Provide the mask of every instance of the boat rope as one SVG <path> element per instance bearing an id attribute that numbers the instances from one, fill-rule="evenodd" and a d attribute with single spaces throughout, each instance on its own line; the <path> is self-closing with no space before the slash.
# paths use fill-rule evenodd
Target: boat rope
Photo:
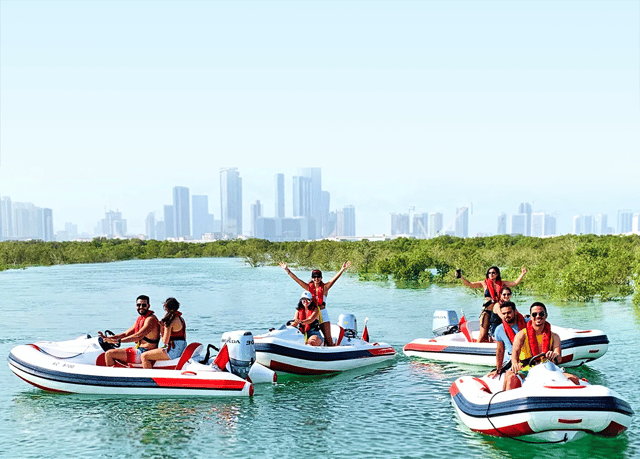
<path id="1" fill-rule="evenodd" d="M 63 357 L 52 354 L 46 351 L 41 348 L 39 348 L 40 352 L 41 352 L 47 355 L 55 358 L 61 360 L 70 359 L 75 358 L 84 354 L 91 346 L 88 346 L 85 350 L 75 355 Z"/>
<path id="2" fill-rule="evenodd" d="M 501 393 L 505 392 L 505 390 L 497 392 L 493 394 L 487 406 L 487 409 L 485 414 L 487 419 L 495 431 L 507 438 L 524 443 L 529 444 L 556 444 L 563 443 L 568 441 L 568 437 L 566 432 L 563 439 L 555 441 L 531 441 L 525 440 L 512 436 L 501 431 L 494 425 L 489 415 L 490 406 L 492 401 L 495 396 Z"/>

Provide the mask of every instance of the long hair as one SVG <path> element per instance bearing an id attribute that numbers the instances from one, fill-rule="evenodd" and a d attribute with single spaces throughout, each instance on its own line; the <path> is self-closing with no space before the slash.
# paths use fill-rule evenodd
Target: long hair
<path id="1" fill-rule="evenodd" d="M 495 280 L 498 281 L 502 280 L 501 279 L 501 276 L 499 268 L 497 266 L 493 266 L 489 268 L 486 273 L 486 277 L 484 278 L 488 279 L 489 277 L 489 271 L 494 270 L 496 271 L 497 275 Z"/>
<path id="2" fill-rule="evenodd" d="M 166 306 L 168 310 L 165 315 L 161 321 L 166 327 L 170 326 L 178 311 L 180 304 L 174 297 L 170 297 L 165 301 L 164 306 Z"/>

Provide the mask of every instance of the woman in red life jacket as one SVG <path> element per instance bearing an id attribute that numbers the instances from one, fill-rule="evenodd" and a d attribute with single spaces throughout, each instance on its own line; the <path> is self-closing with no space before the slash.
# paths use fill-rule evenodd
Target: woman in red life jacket
<path id="1" fill-rule="evenodd" d="M 310 292 L 304 291 L 296 308 L 296 311 L 292 325 L 299 328 L 301 332 L 305 335 L 305 343 L 314 346 L 318 346 L 322 345 L 323 340 L 320 332 L 319 309 L 315 304 L 313 300 Z"/>
<path id="2" fill-rule="evenodd" d="M 487 270 L 485 279 L 477 282 L 471 282 L 464 278 L 459 270 L 456 271 L 456 277 L 460 278 L 466 287 L 477 288 L 484 288 L 484 294 L 485 302 L 483 305 L 483 310 L 480 315 L 480 329 L 478 342 L 485 342 L 489 340 L 488 333 L 490 324 L 491 314 L 494 308 L 494 304 L 499 302 L 500 298 L 499 295 L 504 287 L 513 287 L 519 284 L 522 280 L 527 271 L 523 266 L 521 274 L 516 281 L 502 281 L 500 274 L 499 267 L 493 266 Z"/>
<path id="3" fill-rule="evenodd" d="M 144 368 L 152 368 L 155 361 L 162 360 L 169 360 L 179 358 L 186 347 L 186 325 L 181 313 L 178 311 L 180 304 L 175 298 L 171 297 L 164 302 L 164 310 L 167 312 L 161 321 L 163 347 L 150 351 L 148 351 L 141 355 L 141 362 Z"/>
<path id="4" fill-rule="evenodd" d="M 312 280 L 306 283 L 293 274 L 284 262 L 280 262 L 280 266 L 305 290 L 311 293 L 313 301 L 320 307 L 320 327 L 324 337 L 325 346 L 333 346 L 334 342 L 331 336 L 330 319 L 326 306 L 326 297 L 329 290 L 346 269 L 352 265 L 348 260 L 342 266 L 342 267 L 330 281 L 325 284 L 322 280 L 322 272 L 319 270 L 312 270 Z"/>

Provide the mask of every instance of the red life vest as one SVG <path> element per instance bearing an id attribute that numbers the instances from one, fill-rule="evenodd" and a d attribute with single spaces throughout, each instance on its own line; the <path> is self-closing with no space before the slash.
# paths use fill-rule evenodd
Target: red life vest
<path id="1" fill-rule="evenodd" d="M 184 320 L 181 316 L 181 312 L 178 311 L 174 312 L 174 317 L 178 317 L 182 324 L 182 328 L 176 332 L 172 330 L 170 336 L 168 346 L 169 349 L 173 349 L 175 345 L 173 340 L 186 340 L 186 325 Z"/>
<path id="2" fill-rule="evenodd" d="M 155 313 L 149 309 L 145 315 L 141 315 L 138 317 L 134 326 L 134 333 L 139 332 L 144 326 L 145 322 L 147 318 Z M 135 345 L 139 347 L 143 341 L 154 344 L 159 344 L 159 339 L 155 340 L 149 339 L 143 336 Z"/>
<path id="3" fill-rule="evenodd" d="M 315 283 L 312 281 L 308 283 L 309 292 L 310 292 L 315 303 L 320 308 L 324 302 L 324 288 L 325 284 L 322 282 L 316 287 Z"/>
<path id="4" fill-rule="evenodd" d="M 506 334 L 507 334 L 508 338 L 512 344 L 515 337 L 515 333 L 510 325 L 508 325 L 504 319 L 502 323 Z M 527 326 L 524 317 L 520 313 L 516 311 L 515 314 L 515 320 L 519 330 L 523 329 Z"/>
<path id="5" fill-rule="evenodd" d="M 488 290 L 491 297 L 494 302 L 498 302 L 499 300 L 499 295 L 503 287 L 503 282 L 500 280 L 496 281 L 497 291 L 494 290 L 493 282 L 489 279 L 486 280 L 487 290 Z"/>
<path id="6" fill-rule="evenodd" d="M 537 355 L 542 352 L 546 354 L 550 349 L 551 338 L 552 336 L 550 323 L 546 322 L 543 329 L 542 338 L 542 350 L 539 349 L 536 334 L 533 328 L 533 322 L 532 320 L 528 322 L 526 327 L 527 331 L 527 336 L 530 350 L 532 354 L 532 357 Z"/>

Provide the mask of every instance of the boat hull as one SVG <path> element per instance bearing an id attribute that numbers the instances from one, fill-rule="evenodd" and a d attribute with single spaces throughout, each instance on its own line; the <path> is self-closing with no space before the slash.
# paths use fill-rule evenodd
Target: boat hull
<path id="1" fill-rule="evenodd" d="M 420 338 L 413 341 L 404 346 L 403 351 L 405 355 L 412 357 L 419 357 L 438 361 L 458 363 L 473 365 L 494 367 L 496 363 L 496 343 L 488 343 L 468 342 L 462 333 L 449 334 L 430 339 Z M 594 360 L 604 355 L 608 348 L 609 341 L 606 335 L 598 330 L 577 330 L 559 327 L 552 327 L 553 331 L 559 334 L 561 339 L 562 357 L 562 365 L 566 367 L 575 367 Z"/>
<path id="2" fill-rule="evenodd" d="M 189 361 L 178 370 L 173 369 L 116 368 L 76 362 L 73 358 L 57 358 L 45 352 L 37 345 L 20 345 L 11 350 L 8 359 L 8 364 L 11 371 L 26 382 L 46 391 L 81 394 L 175 396 L 248 396 L 253 394 L 253 385 L 231 373 L 211 370 L 212 367 Z"/>

